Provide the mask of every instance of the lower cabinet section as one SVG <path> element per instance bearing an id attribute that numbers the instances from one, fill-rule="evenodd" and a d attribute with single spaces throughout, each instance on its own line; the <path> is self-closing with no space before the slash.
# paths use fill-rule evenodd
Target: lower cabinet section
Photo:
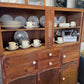
<path id="1" fill-rule="evenodd" d="M 29 75 L 31 76 L 24 77 L 13 81 L 6 84 L 36 84 L 36 75 Z"/>
<path id="2" fill-rule="evenodd" d="M 77 62 L 73 62 L 68 64 L 63 65 L 62 70 L 62 82 L 61 80 L 62 83 L 60 84 L 77 84 L 77 79 L 78 67 L 78 63 Z"/>
<path id="3" fill-rule="evenodd" d="M 59 68 L 52 68 L 54 69 L 47 70 L 43 72 L 38 73 L 38 81 L 39 83 L 37 84 L 59 84 L 60 79 L 59 78 L 60 74 L 59 76 Z"/>

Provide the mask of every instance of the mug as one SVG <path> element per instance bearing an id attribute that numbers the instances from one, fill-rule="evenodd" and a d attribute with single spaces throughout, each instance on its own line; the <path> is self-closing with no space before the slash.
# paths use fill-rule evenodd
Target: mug
<path id="1" fill-rule="evenodd" d="M 75 27 L 76 26 L 76 22 L 74 21 L 73 21 L 70 23 L 71 27 Z"/>
<path id="2" fill-rule="evenodd" d="M 57 40 L 58 43 L 63 43 L 64 42 L 62 37 L 58 37 Z"/>
<path id="3" fill-rule="evenodd" d="M 38 39 L 34 39 L 33 42 L 34 46 L 39 46 L 41 41 Z"/>
<path id="4" fill-rule="evenodd" d="M 10 50 L 15 49 L 16 49 L 17 45 L 19 44 L 15 42 L 9 42 L 8 45 L 9 43 L 9 48 Z"/>
<path id="5" fill-rule="evenodd" d="M 26 26 L 31 27 L 33 26 L 33 22 L 26 22 Z"/>
<path id="6" fill-rule="evenodd" d="M 22 43 L 22 47 L 26 47 L 25 48 L 29 46 L 30 42 L 27 40 L 23 40 Z"/>

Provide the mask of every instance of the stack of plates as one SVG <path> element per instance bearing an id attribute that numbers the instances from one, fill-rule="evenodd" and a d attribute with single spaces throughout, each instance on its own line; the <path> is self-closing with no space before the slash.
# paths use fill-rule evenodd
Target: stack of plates
<path id="1" fill-rule="evenodd" d="M 19 21 L 2 21 L 1 23 L 1 27 L 11 29 L 17 29 L 22 27 L 22 23 Z"/>

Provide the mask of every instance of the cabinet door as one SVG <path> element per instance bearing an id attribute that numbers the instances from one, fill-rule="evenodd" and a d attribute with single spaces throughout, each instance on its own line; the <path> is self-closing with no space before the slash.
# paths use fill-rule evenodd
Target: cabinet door
<path id="1" fill-rule="evenodd" d="M 39 83 L 37 84 L 59 84 L 59 80 L 60 82 L 59 77 L 59 68 L 55 68 L 53 69 L 47 70 L 38 74 L 38 78 L 39 76 L 38 81 Z"/>
<path id="2" fill-rule="evenodd" d="M 79 60 L 80 52 L 80 44 L 74 44 L 76 45 L 65 46 L 63 49 L 63 57 L 62 62 L 63 64 L 66 63 L 73 61 Z"/>
<path id="3" fill-rule="evenodd" d="M 65 65 L 63 65 L 62 70 L 63 68 L 62 75 L 62 84 L 77 84 L 77 77 L 78 67 L 78 63 L 74 62 L 70 63 Z"/>
<path id="4" fill-rule="evenodd" d="M 36 76 L 35 75 L 31 75 L 23 78 L 20 78 L 8 83 L 9 84 L 36 84 Z"/>

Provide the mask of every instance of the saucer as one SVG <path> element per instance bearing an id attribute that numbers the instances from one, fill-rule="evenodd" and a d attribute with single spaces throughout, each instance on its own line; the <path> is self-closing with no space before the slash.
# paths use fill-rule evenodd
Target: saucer
<path id="1" fill-rule="evenodd" d="M 23 49 L 26 49 L 31 47 L 31 45 L 29 45 L 25 47 L 24 48 L 21 44 L 19 47 Z"/>
<path id="2" fill-rule="evenodd" d="M 24 26 L 24 28 L 29 29 L 35 28 L 39 28 L 39 26 Z"/>
<path id="3" fill-rule="evenodd" d="M 15 49 L 9 49 L 9 47 L 4 48 L 11 51 L 16 50 L 19 48 L 17 45 Z"/>
<path id="4" fill-rule="evenodd" d="M 40 45 L 36 46 L 32 43 L 31 45 L 34 47 L 39 47 L 43 44 L 40 43 Z"/>
<path id="5" fill-rule="evenodd" d="M 58 44 L 63 44 L 65 42 L 59 43 L 58 41 L 54 41 Z"/>

